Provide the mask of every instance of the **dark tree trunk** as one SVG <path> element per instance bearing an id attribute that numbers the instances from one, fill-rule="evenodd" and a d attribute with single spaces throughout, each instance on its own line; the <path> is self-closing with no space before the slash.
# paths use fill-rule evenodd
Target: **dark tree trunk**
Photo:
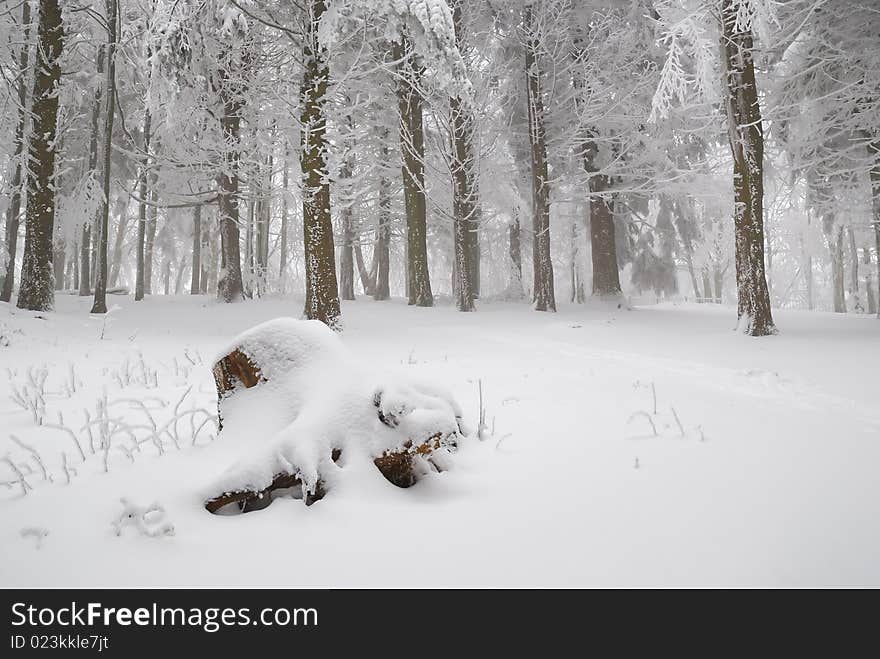
<path id="1" fill-rule="evenodd" d="M 453 192 L 454 238 L 454 277 L 453 286 L 456 308 L 461 312 L 474 311 L 475 279 L 478 274 L 474 270 L 478 263 L 475 259 L 476 225 L 478 211 L 477 178 L 474 139 L 474 119 L 472 111 L 465 99 L 457 95 L 450 98 L 452 141 L 451 167 Z M 456 40 L 459 50 L 464 50 L 464 29 L 462 17 L 462 0 L 455 0 L 453 7 L 453 19 Z"/>
<path id="2" fill-rule="evenodd" d="M 140 198 L 139 207 L 136 255 L 135 302 L 143 300 L 145 292 L 145 247 L 147 216 L 149 155 L 151 134 L 151 117 L 149 109 L 145 108 L 143 128 L 143 147 L 144 155 L 142 159 L 139 181 L 139 192 Z"/>
<path id="3" fill-rule="evenodd" d="M 541 73 L 538 61 L 538 40 L 532 20 L 533 6 L 527 5 L 524 20 L 528 36 L 525 51 L 525 63 L 527 82 L 527 102 L 531 163 L 533 222 L 533 253 L 534 287 L 533 296 L 534 308 L 539 311 L 556 311 L 554 288 L 554 278 L 550 247 L 550 187 L 545 139 L 544 112 L 541 84 Z"/>
<path id="4" fill-rule="evenodd" d="M 97 209 L 94 218 L 83 223 L 80 251 L 80 274 L 79 295 L 86 296 L 91 294 L 95 271 L 92 267 L 94 260 L 94 253 L 95 245 L 92 240 L 93 228 L 98 223 L 101 210 Z M 102 102 L 102 85 L 98 84 L 95 90 L 91 117 L 89 151 L 89 175 L 92 179 L 93 184 L 97 185 L 98 177 L 98 152 L 100 121 Z M 101 76 L 104 71 L 104 46 L 99 46 L 98 50 L 97 73 Z"/>
<path id="5" fill-rule="evenodd" d="M 202 236 L 201 221 L 202 209 L 201 205 L 195 205 L 193 210 L 192 258 L 190 295 L 198 295 L 200 291 L 201 259 L 201 248 Z"/>
<path id="6" fill-rule="evenodd" d="M 220 230 L 220 274 L 217 284 L 217 293 L 220 300 L 228 303 L 243 299 L 243 291 L 240 248 L 239 215 L 239 181 L 238 177 L 239 161 L 241 110 L 243 105 L 242 91 L 233 80 L 234 76 L 226 71 L 220 71 L 220 97 L 223 103 L 223 114 L 220 120 L 222 133 L 226 144 L 223 170 L 218 177 L 218 210 Z"/>
<path id="7" fill-rule="evenodd" d="M 105 117 L 102 162 L 102 185 L 103 197 L 99 222 L 97 229 L 98 256 L 94 301 L 91 313 L 107 313 L 106 294 L 108 271 L 108 246 L 112 137 L 116 101 L 115 86 L 115 54 L 117 35 L 117 0 L 106 0 L 106 27 L 107 31 L 106 60 L 105 104 L 106 108 Z"/>
<path id="8" fill-rule="evenodd" d="M 28 159 L 30 174 L 27 178 L 26 228 L 21 282 L 17 303 L 18 308 L 40 311 L 51 310 L 54 304 L 53 265 L 53 234 L 56 205 L 54 182 L 55 175 L 56 133 L 59 98 L 58 89 L 61 74 L 60 59 L 63 43 L 63 31 L 61 9 L 57 0 L 40 0 L 34 82 L 32 97 L 32 130 L 30 135 Z"/>
<path id="9" fill-rule="evenodd" d="M 590 197 L 590 229 L 592 272 L 592 295 L 602 297 L 617 297 L 621 295 L 618 264 L 616 252 L 616 242 L 614 218 L 614 201 L 610 177 L 600 174 L 596 174 L 594 166 L 595 146 L 591 144 L 585 151 L 585 168 L 591 175 L 589 179 Z"/>
<path id="10" fill-rule="evenodd" d="M 407 265 L 406 271 L 408 304 L 426 307 L 434 306 L 429 274 L 427 254 L 426 202 L 424 183 L 424 158 L 423 99 L 419 86 L 423 71 L 414 64 L 411 51 L 407 43 L 393 46 L 393 59 L 399 63 L 398 68 L 397 91 L 400 122 L 400 143 L 402 158 L 402 173 L 407 223 L 406 261 Z"/>
<path id="11" fill-rule="evenodd" d="M 734 164 L 736 282 L 738 297 L 738 315 L 740 326 L 747 334 L 754 336 L 773 335 L 777 332 L 772 316 L 764 262 L 763 189 L 763 129 L 756 84 L 752 50 L 753 42 L 751 31 L 740 31 L 737 27 L 737 7 L 734 0 L 722 0 L 722 34 L 721 41 L 726 88 L 729 138 Z"/>
<path id="12" fill-rule="evenodd" d="M 9 186 L 9 199 L 6 211 L 5 240 L 7 252 L 6 271 L 0 291 L 0 301 L 9 302 L 13 292 L 15 277 L 15 265 L 20 221 L 22 180 L 23 176 L 22 157 L 24 146 L 24 133 L 28 116 L 27 97 L 27 85 L 26 87 L 30 42 L 30 25 L 31 19 L 29 2 L 23 2 L 21 15 L 22 43 L 19 53 L 19 79 L 17 85 L 18 107 L 18 121 L 16 126 L 12 159 L 12 174 Z"/>
<path id="13" fill-rule="evenodd" d="M 325 107 L 329 73 L 326 50 L 318 38 L 319 23 L 326 10 L 325 0 L 308 0 L 308 13 L 303 47 L 304 67 L 302 87 L 301 142 L 301 156 L 304 244 L 306 288 L 305 316 L 309 319 L 317 319 L 337 330 L 340 326 L 340 307 L 336 275 L 335 254 L 331 217 L 329 180 L 327 174 L 327 152 Z"/>

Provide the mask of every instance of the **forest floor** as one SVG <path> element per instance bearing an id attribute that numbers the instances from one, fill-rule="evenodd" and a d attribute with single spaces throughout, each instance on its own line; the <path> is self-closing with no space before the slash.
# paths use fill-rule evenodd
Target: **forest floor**
<path id="1" fill-rule="evenodd" d="M 228 465 L 228 447 L 253 438 L 214 436 L 213 423 L 201 423 L 217 408 L 209 361 L 235 334 L 262 320 L 301 312 L 301 300 L 275 298 L 224 306 L 204 297 L 153 297 L 142 303 L 110 296 L 116 307 L 106 322 L 88 315 L 91 299 L 59 294 L 56 313 L 34 314 L 0 303 L 0 308 L 0 465 L 0 586 L 253 585 L 288 586 L 780 586 L 880 585 L 880 413 L 877 384 L 880 370 L 880 322 L 872 317 L 776 311 L 780 336 L 756 339 L 733 332 L 734 311 L 727 307 L 667 304 L 624 311 L 565 304 L 557 315 L 532 312 L 526 304 L 481 302 L 477 314 L 459 314 L 447 306 L 425 309 L 364 299 L 344 304 L 345 344 L 376 364 L 417 372 L 449 387 L 475 426 L 481 384 L 489 438 L 465 442 L 451 468 L 402 491 L 377 476 L 366 489 L 332 492 L 310 508 L 295 499 L 279 499 L 265 510 L 232 517 L 207 514 L 198 493 Z M 144 535 L 125 525 L 118 536 L 112 523 L 123 512 L 120 497 L 143 506 L 158 501 L 175 533 Z M 134 453 L 124 427 L 141 437 L 151 420 L 168 431 L 161 447 L 148 440 Z M 119 429 L 107 454 L 100 449 L 100 420 L 109 428 Z M 84 462 L 71 434 L 56 427 L 59 412 L 83 448 Z M 90 448 L 85 413 L 94 422 Z M 182 419 L 165 427 L 175 408 Z M 12 438 L 38 451 L 39 460 Z M 16 469 L 31 488 L 25 494 Z"/>

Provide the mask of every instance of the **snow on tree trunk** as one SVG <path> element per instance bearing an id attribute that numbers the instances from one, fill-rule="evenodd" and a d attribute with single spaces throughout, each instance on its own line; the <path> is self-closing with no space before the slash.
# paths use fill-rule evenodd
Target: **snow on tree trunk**
<path id="1" fill-rule="evenodd" d="M 224 350 L 213 366 L 222 432 L 243 445 L 240 458 L 205 493 L 206 508 L 213 513 L 232 503 L 244 512 L 268 506 L 276 489 L 301 488 L 306 506 L 323 497 L 346 472 L 353 461 L 370 461 L 394 486 L 409 487 L 438 464 L 432 461 L 438 453 L 454 449 L 462 434 L 461 409 L 447 392 L 403 374 L 376 375 L 376 369 L 361 363 L 343 347 L 338 335 L 319 322 L 281 318 L 258 325 L 239 336 Z M 261 422 L 260 432 L 252 432 L 255 413 Z"/>
<path id="2" fill-rule="evenodd" d="M 533 295 L 534 308 L 539 311 L 556 311 L 554 291 L 554 278 L 550 247 L 550 186 L 545 139 L 544 109 L 541 85 L 541 72 L 538 60 L 539 44 L 532 17 L 533 8 L 530 4 L 525 7 L 524 24 L 528 35 L 525 50 L 525 69 L 527 81 L 527 103 L 531 164 L 533 222 L 533 266 L 534 272 Z"/>
<path id="3" fill-rule="evenodd" d="M 118 217 L 117 228 L 114 238 L 114 245 L 112 255 L 110 276 L 109 277 L 109 288 L 116 288 L 122 264 L 123 256 L 123 248 L 128 226 L 128 201 L 127 197 L 121 197 L 117 202 Z"/>
<path id="4" fill-rule="evenodd" d="M 750 28 L 742 29 L 737 20 L 737 7 L 734 0 L 723 0 L 721 20 L 721 46 L 726 88 L 729 141 L 734 163 L 734 207 L 735 253 L 739 325 L 744 332 L 753 336 L 773 335 L 777 332 L 772 316 L 764 264 L 763 171 L 763 130 L 756 84 L 753 56 L 753 37 Z"/>
<path id="5" fill-rule="evenodd" d="M 148 175 L 151 125 L 151 117 L 149 109 L 145 107 L 143 125 L 143 147 L 144 155 L 142 159 L 139 177 L 139 191 L 137 244 L 136 249 L 135 302 L 143 299 L 145 292 L 145 246 L 149 173 Z"/>
<path id="6" fill-rule="evenodd" d="M 614 201 L 610 177 L 598 173 L 595 161 L 597 150 L 595 143 L 591 140 L 584 145 L 584 168 L 589 176 L 589 193 L 591 258 L 592 264 L 592 295 L 602 297 L 614 298 L 621 296 L 621 290 L 617 257 L 614 218 Z"/>
<path id="7" fill-rule="evenodd" d="M 402 159 L 402 173 L 406 214 L 406 276 L 408 304 L 425 307 L 434 306 L 428 267 L 427 248 L 426 206 L 424 174 L 424 157 L 423 100 L 419 85 L 423 71 L 413 61 L 415 56 L 406 41 L 393 45 L 392 56 L 398 63 L 397 93 L 399 110 L 399 128 Z"/>
<path id="8" fill-rule="evenodd" d="M 27 73 L 29 57 L 31 16 L 29 2 L 23 2 L 21 18 L 22 42 L 19 53 L 18 72 L 19 78 L 16 88 L 18 99 L 18 120 L 15 131 L 13 153 L 11 161 L 13 171 L 9 185 L 9 201 L 6 209 L 5 242 L 7 252 L 6 261 L 6 271 L 0 291 L 0 301 L 9 302 L 14 288 L 16 255 L 19 231 L 21 204 L 21 191 L 23 174 L 22 159 L 24 147 L 24 135 L 28 116 L 27 105 Z"/>
<path id="9" fill-rule="evenodd" d="M 97 227 L 98 260 L 96 264 L 96 279 L 93 305 L 90 313 L 107 313 L 106 294 L 108 274 L 108 253 L 112 136 L 116 102 L 115 63 L 117 16 L 117 0 L 106 0 L 106 21 L 107 39 L 105 52 L 106 56 L 105 105 L 105 114 L 102 161 L 102 188 L 103 196 L 99 220 Z"/>
<path id="10" fill-rule="evenodd" d="M 847 230 L 850 252 L 850 297 L 853 302 L 853 308 L 856 313 L 864 313 L 864 308 L 861 301 L 859 289 L 859 259 L 855 236 L 852 226 L 848 226 Z"/>
<path id="11" fill-rule="evenodd" d="M 221 254 L 220 273 L 217 284 L 217 293 L 220 300 L 229 303 L 243 299 L 243 287 L 241 266 L 239 222 L 239 179 L 238 179 L 241 113 L 243 102 L 240 89 L 235 84 L 227 71 L 221 70 L 219 76 L 220 80 L 219 91 L 223 107 L 223 113 L 220 119 L 221 128 L 225 143 L 223 169 L 218 177 L 218 210 L 220 229 Z"/>
<path id="12" fill-rule="evenodd" d="M 150 179 L 149 184 L 149 200 L 151 203 L 147 205 L 147 219 L 145 228 L 144 253 L 144 273 L 143 277 L 144 291 L 146 295 L 152 295 L 153 270 L 155 239 L 157 231 L 158 219 L 158 210 L 156 204 L 158 200 L 158 172 L 154 169 L 149 175 Z"/>
<path id="13" fill-rule="evenodd" d="M 877 260 L 877 281 L 878 289 L 877 308 L 878 318 L 880 318 L 880 141 L 876 141 L 869 145 L 870 151 L 874 158 L 873 165 L 870 172 L 870 177 L 872 193 L 873 223 L 875 242 L 875 248 Z"/>
<path id="14" fill-rule="evenodd" d="M 380 301 L 390 299 L 390 285 L 389 280 L 390 272 L 391 202 L 391 193 L 390 189 L 391 183 L 386 176 L 382 175 L 379 181 L 378 220 L 376 230 L 376 240 L 373 260 L 376 266 L 376 273 L 372 293 L 374 300 Z M 384 130 L 381 151 L 383 161 L 387 160 L 389 150 L 386 142 L 388 131 Z"/>
<path id="15" fill-rule="evenodd" d="M 450 122 L 452 133 L 452 150 L 450 164 L 452 175 L 454 227 L 454 279 L 453 286 L 456 308 L 464 312 L 475 310 L 476 282 L 479 276 L 474 256 L 474 244 L 478 238 L 476 222 L 478 210 L 476 158 L 473 141 L 475 130 L 473 112 L 465 99 L 457 95 L 450 98 Z M 455 0 L 453 8 L 453 19 L 456 42 L 460 52 L 464 46 L 464 31 L 461 0 Z"/>
<path id="16" fill-rule="evenodd" d="M 513 216 L 508 228 L 508 252 L 510 272 L 506 296 L 513 299 L 523 298 L 522 267 L 521 236 L 521 231 L 519 215 L 519 210 L 515 208 L 513 211 Z"/>
<path id="17" fill-rule="evenodd" d="M 279 289 L 282 294 L 286 293 L 287 263 L 289 258 L 288 253 L 288 232 L 289 214 L 288 199 L 289 177 L 289 165 L 286 152 L 285 154 L 283 164 L 281 203 L 281 219 L 279 240 L 280 248 L 279 283 Z"/>
<path id="18" fill-rule="evenodd" d="M 54 187 L 59 96 L 58 92 L 61 76 L 60 60 L 63 44 L 63 31 L 61 9 L 57 0 L 40 0 L 31 112 L 32 122 L 28 153 L 29 173 L 27 180 L 26 225 L 21 282 L 17 303 L 18 308 L 41 311 L 51 310 L 54 304 L 53 257 L 53 234 L 56 206 L 56 196 Z"/>
<path id="19" fill-rule="evenodd" d="M 196 205 L 193 209 L 192 255 L 190 295 L 195 295 L 199 294 L 200 288 L 201 261 L 201 246 L 202 236 L 201 221 L 202 209 L 201 205 Z"/>
<path id="20" fill-rule="evenodd" d="M 844 252 L 843 240 L 844 232 L 844 227 L 837 224 L 835 215 L 827 212 L 823 217 L 823 229 L 828 245 L 832 276 L 831 277 L 833 309 L 837 313 L 846 313 L 845 291 Z"/>
<path id="21" fill-rule="evenodd" d="M 302 191 L 306 288 L 305 317 L 320 321 L 335 329 L 340 327 L 340 309 L 336 275 L 335 256 L 330 204 L 330 184 L 327 170 L 326 111 L 328 79 L 329 75 L 328 54 L 318 37 L 319 23 L 326 10 L 325 0 L 309 0 L 303 45 L 304 68 L 302 85 L 301 150 Z"/>
<path id="22" fill-rule="evenodd" d="M 354 285 L 354 250 L 353 245 L 354 239 L 354 235 L 352 223 L 352 211 L 349 206 L 341 210 L 342 220 L 342 233 L 343 243 L 341 247 L 340 270 L 340 297 L 344 300 L 355 300 Z"/>

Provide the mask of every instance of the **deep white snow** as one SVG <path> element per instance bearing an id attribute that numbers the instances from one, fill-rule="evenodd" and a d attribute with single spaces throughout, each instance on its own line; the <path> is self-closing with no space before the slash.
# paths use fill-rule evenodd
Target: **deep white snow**
<path id="1" fill-rule="evenodd" d="M 381 381 L 410 398 L 406 376 L 449 388 L 473 433 L 449 459 L 449 468 L 406 490 L 393 487 L 365 459 L 344 464 L 327 497 L 308 508 L 295 498 L 277 499 L 267 509 L 234 516 L 212 515 L 203 509 L 204 491 L 247 450 L 267 439 L 266 427 L 278 423 L 278 397 L 252 397 L 236 423 L 215 437 L 216 396 L 209 363 L 237 334 L 262 321 L 299 313 L 301 300 L 280 298 L 224 306 L 203 297 L 153 297 L 139 304 L 122 297 L 106 321 L 88 316 L 91 299 L 59 295 L 56 313 L 34 314 L 0 303 L 0 510 L 0 586 L 307 585 L 556 585 L 880 585 L 880 405 L 877 401 L 877 374 L 880 370 L 880 321 L 866 316 L 774 311 L 781 335 L 757 339 L 735 333 L 733 310 L 712 305 L 662 305 L 622 311 L 567 305 L 556 314 L 535 313 L 523 304 L 481 302 L 475 314 L 459 314 L 449 307 L 424 309 L 363 299 L 345 305 L 344 349 L 356 354 L 363 392 Z M 477 440 L 481 388 L 486 422 Z"/>

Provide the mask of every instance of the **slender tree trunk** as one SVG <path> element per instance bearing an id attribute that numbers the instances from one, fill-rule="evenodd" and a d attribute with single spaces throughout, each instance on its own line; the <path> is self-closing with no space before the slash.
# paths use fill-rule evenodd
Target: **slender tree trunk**
<path id="1" fill-rule="evenodd" d="M 325 111 L 329 72 L 327 53 L 318 36 L 319 23 L 326 10 L 325 0 L 308 0 L 308 13 L 303 50 L 304 66 L 302 87 L 301 144 L 301 157 L 306 298 L 304 314 L 307 318 L 320 320 L 332 328 L 339 329 L 341 316 L 336 275 L 335 254 L 331 217 L 329 180 L 327 174 L 326 116 Z"/>
<path id="2" fill-rule="evenodd" d="M 514 209 L 513 216 L 508 228 L 508 251 L 510 270 L 510 274 L 508 286 L 508 296 L 517 299 L 523 297 L 522 270 L 521 235 L 521 229 L 518 209 Z"/>
<path id="3" fill-rule="evenodd" d="M 705 268 L 701 271 L 703 286 L 703 301 L 707 303 L 715 301 L 714 295 L 713 295 L 711 282 L 708 270 Z"/>
<path id="4" fill-rule="evenodd" d="M 183 281 L 187 266 L 187 259 L 185 254 L 181 256 L 181 257 L 175 278 L 174 290 L 174 294 L 177 295 L 181 294 L 183 290 Z M 169 269 L 170 267 L 170 259 L 169 261 Z"/>
<path id="5" fill-rule="evenodd" d="M 863 247 L 863 263 L 865 266 L 865 285 L 868 308 L 867 310 L 869 314 L 873 314 L 877 313 L 877 299 L 875 295 L 873 280 L 871 269 L 871 251 L 869 246 Z"/>
<path id="6" fill-rule="evenodd" d="M 144 250 L 144 273 L 143 278 L 144 292 L 147 296 L 152 294 L 153 272 L 155 239 L 157 231 L 158 219 L 158 210 L 155 205 L 158 200 L 157 183 L 158 185 L 158 174 L 154 171 L 149 174 L 148 194 L 148 198 L 151 203 L 147 205 L 147 218 L 145 226 Z"/>
<path id="7" fill-rule="evenodd" d="M 202 206 L 197 204 L 193 209 L 192 257 L 190 295 L 198 295 L 200 291 L 200 276 L 202 271 L 201 262 L 201 254 L 202 232 L 201 224 Z"/>
<path id="8" fill-rule="evenodd" d="M 356 235 L 354 241 L 354 252 L 355 262 L 362 287 L 364 295 L 372 295 L 374 284 L 375 286 L 376 265 L 377 267 L 375 247 L 374 248 L 372 264 L 368 271 L 366 267 L 361 242 L 361 235 Z"/>
<path id="9" fill-rule="evenodd" d="M 53 185 L 55 176 L 56 133 L 59 98 L 58 89 L 61 74 L 60 59 L 63 43 L 63 31 L 61 9 L 57 0 L 40 0 L 34 82 L 32 97 L 32 130 L 30 135 L 28 159 L 31 174 L 27 178 L 26 228 L 21 281 L 17 303 L 18 308 L 40 311 L 52 310 L 54 303 L 54 289 L 52 265 L 53 232 L 56 206 L 55 190 Z"/>
<path id="10" fill-rule="evenodd" d="M 116 103 L 115 84 L 115 54 L 117 34 L 117 0 L 106 0 L 106 27 L 108 31 L 106 50 L 106 58 L 105 107 L 106 105 L 102 161 L 102 186 L 103 196 L 100 220 L 98 227 L 98 258 L 94 301 L 91 313 L 107 313 L 106 293 L 108 270 L 108 242 L 112 140 L 112 134 Z"/>
<path id="11" fill-rule="evenodd" d="M 870 151 L 873 155 L 874 159 L 874 163 L 870 173 L 870 177 L 872 193 L 873 222 L 877 260 L 877 277 L 878 287 L 880 287 L 880 140 L 870 143 Z M 878 318 L 880 318 L 880 290 L 878 290 L 877 307 Z"/>
<path id="12" fill-rule="evenodd" d="M 65 287 L 64 276 L 66 265 L 66 249 L 63 242 L 56 242 L 54 249 L 53 262 L 54 284 L 55 282 L 54 291 L 64 290 Z"/>
<path id="13" fill-rule="evenodd" d="M 229 72 L 222 71 L 219 91 L 223 106 L 223 113 L 220 121 L 226 147 L 224 155 L 224 167 L 218 178 L 218 210 L 220 229 L 220 273 L 217 283 L 218 299 L 228 303 L 243 299 L 243 289 L 241 265 L 239 223 L 239 181 L 238 177 L 239 161 L 241 109 L 243 105 L 242 92 Z"/>
<path id="14" fill-rule="evenodd" d="M 837 225 L 834 214 L 826 213 L 823 217 L 823 228 L 829 248 L 829 256 L 832 269 L 832 288 L 833 310 L 837 313 L 846 313 L 845 292 L 844 251 L 843 243 L 844 235 L 844 227 Z"/>
<path id="15" fill-rule="evenodd" d="M 391 226 L 391 182 L 383 175 L 379 180 L 378 222 L 376 230 L 376 239 L 373 259 L 376 269 L 372 292 L 374 300 L 380 301 L 390 299 L 390 248 Z M 382 155 L 383 162 L 388 160 L 388 149 L 383 138 Z M 387 140 L 387 130 L 383 133 Z"/>
<path id="16" fill-rule="evenodd" d="M 17 85 L 18 107 L 18 120 L 15 131 L 12 161 L 12 174 L 9 186 L 9 199 L 6 211 L 5 240 L 7 252 L 6 269 L 0 293 L 0 301 L 7 302 L 11 301 L 15 278 L 15 265 L 20 222 L 23 163 L 24 135 L 28 117 L 27 94 L 28 69 L 30 42 L 30 26 L 31 18 L 29 2 L 23 2 L 21 15 L 22 43 L 19 53 L 19 79 Z"/>
<path id="17" fill-rule="evenodd" d="M 99 207 L 91 219 L 83 222 L 80 250 L 80 273 L 79 296 L 91 295 L 95 272 L 92 265 L 95 261 L 94 257 L 96 245 L 92 242 L 93 227 L 97 226 L 101 212 Z M 91 117 L 89 151 L 89 173 L 92 185 L 97 185 L 99 172 L 98 163 L 98 155 L 100 120 L 102 104 L 102 85 L 98 84 L 95 89 Z M 104 70 L 105 49 L 103 45 L 98 48 L 97 72 L 99 76 L 103 74 Z"/>
<path id="18" fill-rule="evenodd" d="M 737 3 L 733 0 L 722 0 L 722 35 L 721 40 L 726 88 L 729 138 L 734 164 L 736 281 L 738 297 L 738 315 L 740 326 L 747 334 L 754 336 L 773 335 L 777 332 L 772 316 L 764 263 L 763 172 L 763 130 L 756 83 L 752 51 L 753 41 L 751 31 L 740 31 L 737 26 Z"/>
<path id="19" fill-rule="evenodd" d="M 858 251 L 853 230 L 851 226 L 846 229 L 849 238 L 850 264 L 850 296 L 853 302 L 853 308 L 856 313 L 863 313 L 865 309 L 862 304 L 859 289 L 859 260 Z"/>
<path id="20" fill-rule="evenodd" d="M 339 280 L 340 297 L 344 300 L 355 300 L 354 285 L 354 241 L 353 212 L 350 198 L 340 211 L 340 215 L 342 227 L 342 243 L 340 251 Z M 346 140 L 347 154 L 340 170 L 340 183 L 347 186 L 351 187 L 351 180 L 354 172 L 353 151 L 353 140 Z M 359 265 L 362 265 L 363 258 L 358 245 Z M 352 118 L 348 117 L 349 129 L 353 131 Z"/>
<path id="21" fill-rule="evenodd" d="M 143 128 L 143 148 L 144 154 L 141 165 L 141 171 L 139 177 L 139 194 L 137 243 L 136 252 L 135 301 L 143 300 L 145 292 L 145 247 L 147 215 L 149 155 L 151 134 L 151 117 L 149 109 L 145 108 Z"/>
<path id="22" fill-rule="evenodd" d="M 580 238 L 578 230 L 578 221 L 576 216 L 572 218 L 571 233 L 570 260 L 570 274 L 571 296 L 571 302 L 584 303 L 586 298 L 583 281 L 581 273 L 579 254 L 579 244 Z"/>
<path id="23" fill-rule="evenodd" d="M 676 203 L 674 208 L 673 219 L 673 225 L 689 275 L 694 293 L 695 301 L 700 303 L 701 297 L 699 287 L 693 262 L 693 249 L 690 238 L 690 232 L 686 230 L 687 224 L 686 214 L 687 212 L 685 204 Z"/>
<path id="24" fill-rule="evenodd" d="M 247 220 L 245 230 L 245 260 L 246 276 L 244 279 L 244 295 L 248 298 L 252 298 L 254 293 L 255 273 L 254 230 L 256 213 L 255 208 L 256 205 L 255 196 L 260 193 L 254 189 L 253 182 L 249 187 L 249 199 L 247 203 Z"/>
<path id="25" fill-rule="evenodd" d="M 122 263 L 124 242 L 128 224 L 128 207 L 127 198 L 117 203 L 119 213 L 119 217 L 117 225 L 117 230 L 114 239 L 113 256 L 111 262 L 111 268 L 109 280 L 109 285 L 111 288 L 116 287 Z"/>
<path id="26" fill-rule="evenodd" d="M 342 240 L 340 264 L 340 295 L 343 300 L 355 300 L 354 287 L 354 258 L 353 247 L 354 235 L 352 223 L 352 213 L 350 207 L 346 207 L 341 211 L 342 219 Z"/>
<path id="27" fill-rule="evenodd" d="M 288 254 L 288 224 L 289 220 L 288 199 L 289 177 L 289 164 L 286 154 L 283 166 L 282 201 L 281 215 L 280 244 L 279 288 L 282 294 L 286 293 L 286 285 Z"/>
<path id="28" fill-rule="evenodd" d="M 539 311 L 556 311 L 554 288 L 554 278 L 550 247 L 550 187 L 545 139 L 544 112 L 541 84 L 541 72 L 538 61 L 539 44 L 532 19 L 533 5 L 526 5 L 524 20 L 528 35 L 525 51 L 525 63 L 527 83 L 527 102 L 531 163 L 534 247 L 533 252 L 534 286 L 533 296 L 534 308 Z"/>
<path id="29" fill-rule="evenodd" d="M 715 301 L 718 305 L 723 303 L 723 289 L 724 271 L 716 265 L 713 273 L 715 296 Z"/>
<path id="30" fill-rule="evenodd" d="M 450 98 L 452 140 L 451 167 L 453 189 L 454 241 L 454 279 L 453 286 L 456 308 L 461 312 L 474 311 L 475 279 L 478 275 L 474 268 L 478 266 L 478 249 L 473 248 L 477 238 L 476 224 L 478 203 L 476 161 L 473 141 L 475 129 L 473 113 L 466 100 L 457 95 Z M 464 29 L 462 11 L 462 0 L 455 0 L 453 4 L 453 20 L 456 42 L 460 51 L 464 50 Z"/>
<path id="31" fill-rule="evenodd" d="M 414 64 L 411 51 L 407 43 L 393 45 L 393 58 L 400 63 L 398 70 L 397 91 L 400 121 L 400 143 L 402 158 L 402 173 L 407 222 L 406 265 L 408 304 L 426 307 L 434 306 L 429 273 L 427 253 L 426 203 L 424 181 L 424 159 L 423 98 L 419 87 L 423 71 Z"/>
<path id="32" fill-rule="evenodd" d="M 213 271 L 215 261 L 213 253 L 211 233 L 209 228 L 210 222 L 201 221 L 201 267 L 199 293 L 203 295 L 207 294 L 209 287 L 209 272 Z"/>

